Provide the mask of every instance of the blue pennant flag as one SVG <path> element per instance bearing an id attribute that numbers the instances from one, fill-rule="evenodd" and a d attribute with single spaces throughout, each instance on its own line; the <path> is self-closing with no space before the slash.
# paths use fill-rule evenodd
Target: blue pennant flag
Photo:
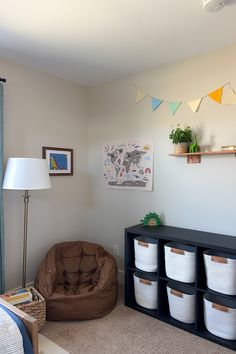
<path id="1" fill-rule="evenodd" d="M 158 99 L 159 98 L 155 98 L 153 96 L 151 101 L 152 103 L 152 111 L 155 111 L 160 105 L 163 101 Z"/>

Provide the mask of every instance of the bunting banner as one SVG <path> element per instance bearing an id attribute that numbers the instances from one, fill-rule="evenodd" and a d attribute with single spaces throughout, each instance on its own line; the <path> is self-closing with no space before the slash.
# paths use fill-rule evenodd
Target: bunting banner
<path id="1" fill-rule="evenodd" d="M 169 107 L 173 117 L 174 113 L 175 114 L 179 107 L 181 103 L 182 102 L 169 102 Z"/>
<path id="2" fill-rule="evenodd" d="M 173 101 L 167 100 L 160 98 L 151 96 L 143 90 L 134 84 L 132 84 L 136 89 L 136 103 L 140 102 L 146 97 L 151 98 L 151 107 L 153 112 L 157 110 L 160 106 L 164 102 L 168 104 L 169 109 L 172 116 L 174 116 L 182 103 L 186 103 L 192 111 L 192 112 L 196 113 L 198 112 L 204 98 L 208 97 L 215 102 L 224 106 L 236 104 L 236 93 L 232 87 L 230 82 L 228 82 L 223 85 L 212 91 L 203 96 L 194 99 L 189 101 Z M 224 99 L 223 94 L 224 89 L 227 85 L 229 92 L 228 94 Z"/>
<path id="3" fill-rule="evenodd" d="M 200 106 L 202 100 L 202 96 L 201 98 L 196 99 L 188 102 L 188 104 L 192 111 L 195 113 L 197 112 Z"/>
<path id="4" fill-rule="evenodd" d="M 159 107 L 162 102 L 163 101 L 156 98 L 152 97 L 152 110 L 154 111 Z"/>
<path id="5" fill-rule="evenodd" d="M 138 103 L 147 96 L 147 94 L 143 92 L 139 89 L 137 87 L 136 99 L 136 103 Z"/>
<path id="6" fill-rule="evenodd" d="M 223 91 L 223 87 L 221 87 L 216 90 L 210 93 L 208 93 L 208 97 L 209 97 L 216 102 L 220 104 L 221 104 L 222 95 Z"/>
<path id="7" fill-rule="evenodd" d="M 236 95 L 234 91 L 232 90 L 230 90 L 230 91 L 224 100 L 223 105 L 231 105 L 236 104 Z"/>

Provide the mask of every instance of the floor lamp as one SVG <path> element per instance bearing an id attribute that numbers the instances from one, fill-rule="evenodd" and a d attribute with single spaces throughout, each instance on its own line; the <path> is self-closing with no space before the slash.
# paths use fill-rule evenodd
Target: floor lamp
<path id="1" fill-rule="evenodd" d="M 26 284 L 26 273 L 27 251 L 27 244 L 28 222 L 28 214 L 29 194 L 29 190 L 34 190 L 47 189 L 51 187 L 49 176 L 49 172 L 46 160 L 42 159 L 32 158 L 9 158 L 8 160 L 4 178 L 3 183 L 3 189 L 14 190 L 24 190 L 25 192 L 23 196 L 24 204 L 24 230 L 23 253 L 23 258 L 22 281 L 22 288 L 25 288 Z"/>

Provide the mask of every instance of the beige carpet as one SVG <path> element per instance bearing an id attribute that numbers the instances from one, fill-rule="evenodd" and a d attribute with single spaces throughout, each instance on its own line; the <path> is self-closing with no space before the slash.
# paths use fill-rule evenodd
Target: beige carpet
<path id="1" fill-rule="evenodd" d="M 114 353 L 119 354 L 176 354 L 229 354 L 234 352 L 225 348 L 176 328 L 137 312 L 124 306 L 122 296 L 120 296 L 119 302 L 116 308 L 106 317 L 98 320 L 78 322 L 47 322 L 41 333 L 48 338 L 72 354 L 110 354 Z"/>

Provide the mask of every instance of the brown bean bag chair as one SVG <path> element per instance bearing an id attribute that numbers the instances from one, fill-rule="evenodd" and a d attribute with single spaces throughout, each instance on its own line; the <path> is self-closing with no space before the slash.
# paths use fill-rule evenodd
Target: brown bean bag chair
<path id="1" fill-rule="evenodd" d="M 117 279 L 117 268 L 115 259 L 101 246 L 97 244 L 80 241 L 65 242 L 54 245 L 48 252 L 38 271 L 35 282 L 35 287 L 44 297 L 46 301 L 46 315 L 48 320 L 85 320 L 99 318 L 108 314 L 114 307 L 117 301 L 117 290 L 118 286 Z"/>

